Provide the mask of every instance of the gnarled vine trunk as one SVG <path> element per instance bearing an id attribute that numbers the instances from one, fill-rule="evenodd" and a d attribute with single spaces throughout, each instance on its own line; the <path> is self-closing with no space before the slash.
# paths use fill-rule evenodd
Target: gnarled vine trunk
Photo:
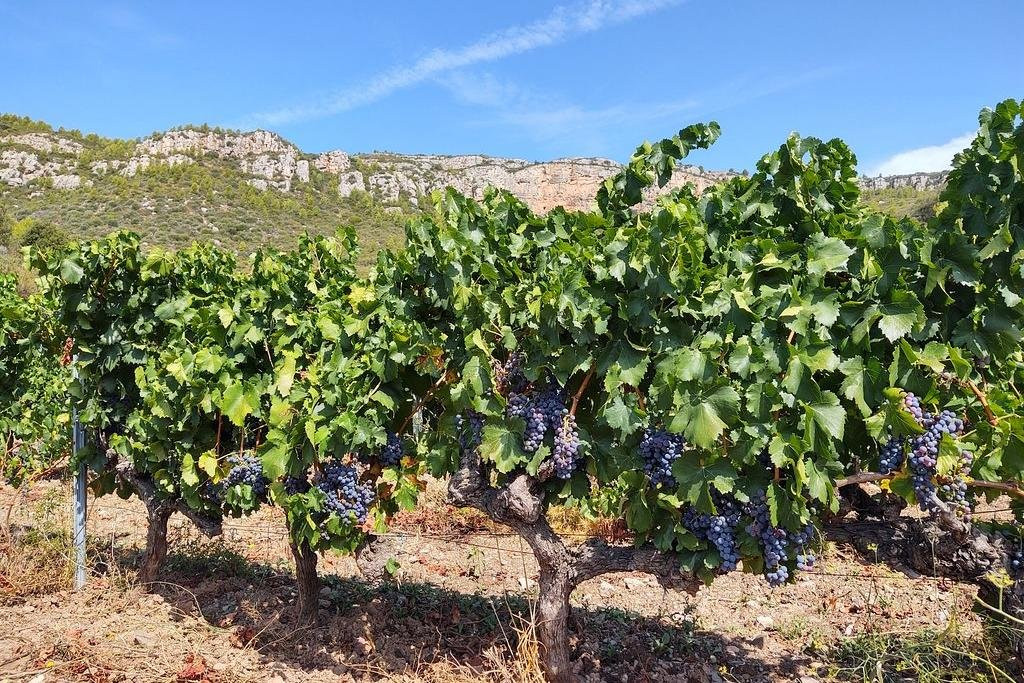
<path id="1" fill-rule="evenodd" d="M 549 680 L 559 682 L 572 680 L 572 674 L 568 627 L 571 607 L 569 601 L 571 593 L 575 586 L 570 577 L 566 566 L 542 567 L 539 576 L 539 595 L 536 614 L 537 618 L 536 628 L 544 669 Z"/>
<path id="2" fill-rule="evenodd" d="M 543 495 L 540 489 L 546 474 L 543 469 L 536 477 L 520 474 L 499 488 L 490 485 L 477 459 L 467 455 L 449 483 L 449 498 L 454 504 L 479 509 L 495 521 L 513 528 L 531 547 L 540 568 L 536 631 L 539 643 L 541 663 L 548 681 L 563 683 L 573 680 L 572 655 L 569 643 L 570 595 L 577 585 L 586 580 L 610 572 L 639 571 L 654 575 L 664 586 L 695 591 L 700 582 L 691 575 L 681 573 L 676 557 L 653 549 L 608 544 L 596 538 L 577 546 L 567 546 L 543 517 Z M 900 507 L 884 500 L 882 506 L 873 501 L 871 515 L 881 518 L 877 521 L 834 519 L 822 529 L 828 539 L 853 545 L 868 559 L 910 568 L 920 573 L 978 583 L 983 598 L 994 604 L 998 596 L 1007 614 L 1024 619 L 1024 582 L 1020 581 L 1001 593 L 988 578 L 993 570 L 1009 568 L 1011 549 L 1001 537 L 990 535 L 947 514 L 924 520 L 899 516 Z M 844 497 L 855 510 L 871 497 L 851 495 L 849 490 Z"/>
<path id="3" fill-rule="evenodd" d="M 511 527 L 524 539 L 534 553 L 540 569 L 535 628 L 538 640 L 540 660 L 547 680 L 553 683 L 568 683 L 574 679 L 569 638 L 570 598 L 572 591 L 583 581 L 609 572 L 642 571 L 655 575 L 664 585 L 676 587 L 683 585 L 695 589 L 698 584 L 691 577 L 681 574 L 675 558 L 652 549 L 609 545 L 598 539 L 591 539 L 582 545 L 570 547 L 553 531 L 543 513 L 543 496 L 540 485 L 549 472 L 542 471 L 537 477 L 519 475 L 499 489 L 488 484 L 477 460 L 466 456 L 459 470 L 449 481 L 449 497 L 455 505 L 478 508 L 495 521 Z"/>
<path id="4" fill-rule="evenodd" d="M 874 561 L 909 568 L 923 575 L 948 578 L 978 584 L 980 598 L 994 607 L 1001 603 L 1005 612 L 1016 618 L 1024 618 L 1024 581 L 1017 581 L 1011 586 L 999 588 L 996 574 L 1001 570 L 1010 571 L 1014 548 L 1003 536 L 988 533 L 979 527 L 964 522 L 951 513 L 942 512 L 925 518 L 895 517 L 888 515 L 878 520 L 878 511 L 858 503 L 863 497 L 854 486 L 843 488 L 843 498 L 852 504 L 858 518 L 833 520 L 823 529 L 830 540 L 850 544 L 863 556 Z"/>
<path id="5" fill-rule="evenodd" d="M 297 620 L 300 624 L 309 625 L 316 623 L 318 618 L 320 583 L 317 571 L 317 564 L 318 558 L 316 552 L 304 541 L 297 543 L 293 541 L 291 545 L 291 550 L 296 566 L 297 592 Z"/>
<path id="6" fill-rule="evenodd" d="M 159 503 L 147 502 L 147 513 L 148 521 L 146 546 L 140 566 L 138 577 L 139 582 L 143 584 L 150 584 L 155 581 L 166 558 L 168 550 L 167 536 L 169 519 L 172 513 L 170 508 Z"/>
<path id="7" fill-rule="evenodd" d="M 119 481 L 135 490 L 136 494 L 146 507 L 148 520 L 147 531 L 147 541 L 138 576 L 140 583 L 151 584 L 156 580 L 166 558 L 168 550 L 167 532 L 169 519 L 174 512 L 179 512 L 191 520 L 205 536 L 214 537 L 222 533 L 221 519 L 192 509 L 183 500 L 164 497 L 158 494 L 152 481 L 146 476 L 135 471 L 129 463 L 119 463 L 114 470 Z"/>

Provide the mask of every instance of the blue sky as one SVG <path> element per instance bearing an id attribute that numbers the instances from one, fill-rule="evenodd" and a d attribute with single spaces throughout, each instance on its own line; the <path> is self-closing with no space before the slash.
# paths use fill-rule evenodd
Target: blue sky
<path id="1" fill-rule="evenodd" d="M 717 119 L 724 133 L 716 147 L 691 159 L 710 168 L 751 168 L 760 155 L 781 143 L 789 132 L 845 139 L 858 155 L 863 172 L 941 168 L 976 125 L 977 110 L 1007 97 L 1024 97 L 1024 74 L 1018 52 L 1024 5 L 1020 0 L 842 1 L 597 0 L 491 3 L 443 0 L 396 2 L 20 2 L 0 0 L 0 109 L 108 136 L 135 137 L 189 122 L 275 130 L 306 150 L 389 150 L 413 153 L 480 153 L 536 159 L 593 155 L 625 160 L 639 141 L 661 137 L 692 121 Z"/>

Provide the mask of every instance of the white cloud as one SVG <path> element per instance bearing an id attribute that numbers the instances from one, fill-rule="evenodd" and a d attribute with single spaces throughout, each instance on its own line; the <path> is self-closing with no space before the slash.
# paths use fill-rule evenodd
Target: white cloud
<path id="1" fill-rule="evenodd" d="M 469 73 L 458 71 L 439 78 L 437 82 L 452 93 L 458 102 L 492 110 L 486 121 L 479 122 L 486 125 L 509 125 L 524 129 L 537 139 L 546 140 L 568 136 L 586 138 L 592 138 L 599 130 L 630 123 L 660 119 L 694 109 L 698 103 L 691 99 L 654 103 L 633 102 L 589 109 L 567 101 L 560 96 L 531 90 L 510 82 L 502 81 L 487 73 Z"/>
<path id="2" fill-rule="evenodd" d="M 900 175 L 918 172 L 929 172 L 947 170 L 951 168 L 953 156 L 970 144 L 974 137 L 975 133 L 967 133 L 942 144 L 922 147 L 904 151 L 887 158 L 870 169 L 866 174 L 870 176 L 885 175 Z"/>
<path id="3" fill-rule="evenodd" d="M 590 108 L 568 101 L 560 94 L 542 92 L 496 78 L 491 74 L 473 71 L 457 70 L 438 75 L 433 79 L 452 94 L 459 103 L 488 109 L 487 118 L 473 123 L 486 126 L 511 126 L 522 129 L 531 137 L 542 142 L 557 140 L 561 143 L 571 143 L 577 154 L 608 154 L 604 133 L 614 128 L 648 128 L 648 124 L 669 121 L 669 128 L 645 132 L 656 134 L 672 131 L 679 126 L 752 101 L 834 75 L 839 70 L 834 67 L 818 67 L 806 72 L 782 76 L 760 73 L 742 75 L 704 90 L 687 93 L 683 98 L 660 101 L 631 101 Z M 637 137 L 642 137 L 645 130 L 635 130 Z M 679 90 L 687 89 L 681 83 Z"/>
<path id="4" fill-rule="evenodd" d="M 413 63 L 385 70 L 361 85 L 339 91 L 319 100 L 248 116 L 243 127 L 279 125 L 329 116 L 369 104 L 399 90 L 422 82 L 441 74 L 478 63 L 494 61 L 513 55 L 556 44 L 576 35 L 588 33 L 678 4 L 683 0 L 588 0 L 579 5 L 557 7 L 545 18 L 529 24 L 511 27 L 484 37 L 474 43 L 455 49 L 436 49 Z"/>

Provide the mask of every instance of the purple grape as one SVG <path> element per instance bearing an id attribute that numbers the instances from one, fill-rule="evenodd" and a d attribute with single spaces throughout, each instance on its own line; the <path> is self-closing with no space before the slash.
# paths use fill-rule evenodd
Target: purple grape
<path id="1" fill-rule="evenodd" d="M 361 524 L 366 521 L 369 509 L 375 499 L 373 488 L 368 485 L 360 484 L 358 480 L 358 473 L 355 467 L 338 462 L 331 462 L 324 467 L 316 486 L 324 494 L 324 510 L 329 514 L 336 514 L 344 523 Z"/>
<path id="2" fill-rule="evenodd" d="M 677 485 L 671 471 L 673 463 L 681 456 L 685 446 L 685 439 L 680 435 L 652 427 L 648 427 L 645 431 L 638 446 L 638 453 L 643 463 L 644 470 L 653 486 L 663 485 L 668 488 L 673 488 Z"/>
<path id="3" fill-rule="evenodd" d="M 379 460 L 383 466 L 390 467 L 398 465 L 401 461 L 403 453 L 403 446 L 402 439 L 395 433 L 389 432 L 387 435 L 387 442 L 384 447 L 380 450 L 379 456 Z"/>
<path id="4" fill-rule="evenodd" d="M 684 511 L 682 518 L 683 525 L 700 540 L 711 542 L 717 550 L 721 559 L 720 571 L 726 572 L 736 570 L 740 558 L 736 534 L 741 516 L 740 507 L 733 501 L 715 492 L 714 498 L 717 514 L 701 513 L 691 506 Z"/>
<path id="5" fill-rule="evenodd" d="M 234 457 L 229 461 L 234 465 L 223 482 L 225 488 L 230 488 L 236 485 L 246 485 L 250 487 L 254 496 L 259 499 L 264 497 L 267 491 L 267 481 L 264 477 L 261 459 L 255 455 L 249 455 L 242 457 Z"/>
<path id="6" fill-rule="evenodd" d="M 902 466 L 905 456 L 905 451 L 906 439 L 899 437 L 892 437 L 880 448 L 880 463 L 879 468 L 881 473 L 886 474 L 890 474 L 896 471 Z"/>

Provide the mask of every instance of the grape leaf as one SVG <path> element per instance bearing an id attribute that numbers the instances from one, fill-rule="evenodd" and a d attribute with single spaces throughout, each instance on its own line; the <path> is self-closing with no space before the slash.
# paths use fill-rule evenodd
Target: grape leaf
<path id="1" fill-rule="evenodd" d="M 889 302 L 883 304 L 878 308 L 881 314 L 878 320 L 878 326 L 880 330 L 891 342 L 922 328 L 926 321 L 924 307 L 913 293 L 906 291 L 898 291 L 893 293 Z"/>
<path id="2" fill-rule="evenodd" d="M 822 232 L 811 237 L 808 249 L 807 272 L 813 275 L 818 275 L 837 270 L 844 270 L 847 263 L 854 250 L 843 241 L 837 238 L 825 236 Z"/>
<path id="3" fill-rule="evenodd" d="M 494 463 L 499 472 L 508 473 L 518 465 L 528 461 L 527 454 L 522 450 L 519 436 L 503 426 L 488 423 L 483 429 L 482 438 L 479 448 L 480 455 L 483 459 Z"/>

